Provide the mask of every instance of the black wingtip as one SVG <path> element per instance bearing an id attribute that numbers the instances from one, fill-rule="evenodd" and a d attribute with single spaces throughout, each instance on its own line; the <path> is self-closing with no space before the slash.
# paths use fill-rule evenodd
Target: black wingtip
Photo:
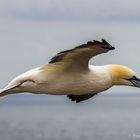
<path id="1" fill-rule="evenodd" d="M 115 50 L 115 47 L 111 47 L 110 50 Z"/>
<path id="2" fill-rule="evenodd" d="M 115 47 L 111 46 L 106 40 L 102 38 L 101 41 L 102 39 L 102 43 L 103 43 L 110 46 L 108 49 L 111 50 L 115 50 Z"/>
<path id="3" fill-rule="evenodd" d="M 98 44 L 103 43 L 97 40 L 93 40 L 94 43 Z"/>
<path id="4" fill-rule="evenodd" d="M 109 44 L 110 45 L 106 40 L 102 38 L 101 41 L 102 39 L 102 43 Z"/>

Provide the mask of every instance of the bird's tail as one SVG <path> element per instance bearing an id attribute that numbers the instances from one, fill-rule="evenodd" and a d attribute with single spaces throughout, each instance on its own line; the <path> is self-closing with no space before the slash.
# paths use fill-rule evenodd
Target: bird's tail
<path id="1" fill-rule="evenodd" d="M 8 96 L 4 94 L 3 93 L 3 89 L 0 89 L 0 101 L 6 97 Z"/>

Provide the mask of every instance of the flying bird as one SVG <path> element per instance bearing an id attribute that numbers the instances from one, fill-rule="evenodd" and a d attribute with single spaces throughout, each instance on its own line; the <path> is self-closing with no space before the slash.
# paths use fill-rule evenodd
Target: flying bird
<path id="1" fill-rule="evenodd" d="M 0 97 L 2 98 L 8 95 L 18 93 L 24 92 L 28 92 L 38 94 L 62 95 L 66 95 L 71 101 L 75 101 L 77 103 L 89 99 L 95 95 L 110 88 L 115 85 L 124 85 L 136 87 L 140 87 L 140 79 L 136 75 L 134 71 L 129 68 L 125 66 L 119 65 L 114 65 L 110 64 L 110 65 L 99 66 L 89 65 L 89 60 L 94 57 L 100 54 L 106 53 L 110 51 L 116 49 L 105 40 L 103 38 L 102 41 L 93 40 L 69 50 L 63 51 L 54 56 L 47 65 L 42 66 L 26 72 L 20 75 L 15 78 L 4 88 L 0 90 Z"/>

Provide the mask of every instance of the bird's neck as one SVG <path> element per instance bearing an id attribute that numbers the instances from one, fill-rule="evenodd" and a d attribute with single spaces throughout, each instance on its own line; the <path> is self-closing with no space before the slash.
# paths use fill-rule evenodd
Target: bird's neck
<path id="1" fill-rule="evenodd" d="M 112 77 L 111 76 L 110 69 L 109 65 L 99 66 L 97 66 L 89 65 L 89 68 L 92 74 L 92 78 L 96 80 L 94 81 L 97 81 L 97 83 L 105 88 L 108 88 L 112 86 L 113 84 Z"/>

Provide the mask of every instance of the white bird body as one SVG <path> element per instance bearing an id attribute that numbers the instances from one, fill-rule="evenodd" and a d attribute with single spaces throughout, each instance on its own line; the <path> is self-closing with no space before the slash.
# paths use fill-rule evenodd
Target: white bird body
<path id="1" fill-rule="evenodd" d="M 103 42 L 96 41 L 92 42 L 88 42 L 87 44 L 82 45 L 70 50 L 61 52 L 51 59 L 50 64 L 40 67 L 34 69 L 26 72 L 18 76 L 9 83 L 5 88 L 1 90 L 0 95 L 2 97 L 10 94 L 24 92 L 29 92 L 37 94 L 42 94 L 61 95 L 65 95 L 73 101 L 79 102 L 90 98 L 98 93 L 108 89 L 114 85 L 124 85 L 140 87 L 140 80 L 136 77 L 134 72 L 130 69 L 124 66 L 118 65 L 109 65 L 99 66 L 87 65 L 90 58 L 99 54 L 108 52 L 110 50 L 115 49 L 109 43 L 102 39 Z"/>
<path id="2" fill-rule="evenodd" d="M 109 88 L 112 84 L 110 75 L 107 72 L 108 67 L 106 66 L 99 67 L 97 66 L 91 66 L 90 64 L 90 68 L 89 71 L 85 72 L 64 72 L 56 73 L 51 75 L 51 79 L 50 76 L 49 78 L 50 74 L 48 74 L 49 80 L 45 82 L 47 83 L 45 89 L 44 93 L 56 94 L 56 95 L 60 94 L 61 95 L 69 95 L 67 94 L 76 95 L 84 95 L 88 93 L 91 94 L 91 93 L 95 93 L 103 91 Z M 102 78 L 101 76 L 102 74 Z"/>
<path id="3" fill-rule="evenodd" d="M 12 85 L 18 81 L 29 79 L 31 80 L 26 82 L 22 85 L 23 88 L 19 91 L 26 92 L 27 89 L 27 91 L 33 93 L 37 93 L 41 94 L 47 93 L 53 95 L 65 95 L 70 94 L 75 95 L 80 95 L 89 93 L 95 93 L 103 91 L 111 87 L 112 86 L 112 82 L 111 77 L 109 73 L 109 67 L 108 65 L 104 66 L 97 66 L 89 65 L 89 71 L 87 72 L 69 72 L 71 71 L 65 72 L 59 71 L 55 71 L 49 72 L 43 71 L 42 67 L 36 68 L 32 70 L 26 72 L 18 76 L 13 80 L 9 83 L 9 84 L 5 89 L 9 88 Z M 25 90 L 24 87 L 26 87 L 27 88 Z M 34 80 L 35 82 L 35 83 L 33 82 Z"/>

